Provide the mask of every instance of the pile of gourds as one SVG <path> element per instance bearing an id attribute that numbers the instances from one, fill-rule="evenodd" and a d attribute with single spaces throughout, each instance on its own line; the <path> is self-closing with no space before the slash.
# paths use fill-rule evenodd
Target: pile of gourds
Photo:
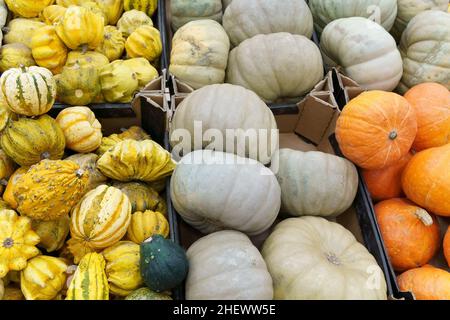
<path id="1" fill-rule="evenodd" d="M 6 31 L 0 51 L 0 72 L 6 72 L 12 68 L 35 66 L 47 68 L 56 77 L 57 101 L 70 105 L 84 105 L 103 102 L 118 103 L 126 103 L 132 101 L 133 95 L 153 79 L 158 77 L 157 64 L 162 51 L 162 44 L 159 31 L 154 27 L 151 18 L 157 6 L 157 0 L 57 0 L 55 5 L 53 0 L 6 0 L 6 6 L 1 0 L 0 13 L 0 26 L 4 27 L 9 10 L 13 16 L 3 29 Z M 21 84 L 25 86 L 34 86 L 33 82 Z"/>
<path id="2" fill-rule="evenodd" d="M 51 72 L 44 68 L 33 66 L 9 69 L 0 76 L 1 87 L 0 188 L 3 197 L 0 203 L 0 299 L 106 299 L 131 295 L 128 299 L 171 299 L 165 292 L 173 287 L 171 281 L 163 281 L 168 267 L 174 260 L 182 275 L 184 251 L 165 238 L 170 233 L 165 201 L 159 193 L 165 189 L 165 178 L 170 176 L 176 165 L 170 154 L 150 138 L 141 127 L 131 127 L 122 132 L 103 137 L 101 124 L 89 107 L 76 106 L 63 109 L 55 119 L 47 114 L 55 101 L 56 83 Z M 180 256 L 179 261 L 165 258 Z"/>

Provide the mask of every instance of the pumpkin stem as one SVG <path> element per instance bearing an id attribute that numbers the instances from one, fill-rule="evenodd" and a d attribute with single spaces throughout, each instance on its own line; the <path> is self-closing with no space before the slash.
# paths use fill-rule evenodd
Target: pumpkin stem
<path id="1" fill-rule="evenodd" d="M 420 221 L 426 226 L 430 226 L 433 224 L 433 220 L 430 214 L 425 210 L 421 208 L 419 209 L 417 209 L 414 214 L 415 214 Z"/>
<path id="2" fill-rule="evenodd" d="M 81 51 L 83 55 L 84 54 L 88 51 L 88 45 L 87 44 L 83 44 L 81 47 Z"/>
<path id="3" fill-rule="evenodd" d="M 13 247 L 14 243 L 14 240 L 13 239 L 8 237 L 9 238 L 6 238 L 3 242 L 3 247 L 5 248 L 9 248 Z"/>
<path id="4" fill-rule="evenodd" d="M 23 73 L 27 72 L 26 68 L 24 64 L 20 64 L 19 67 L 20 68 L 22 72 L 25 72 Z"/>
<path id="5" fill-rule="evenodd" d="M 394 130 L 390 132 L 389 135 L 389 139 L 392 140 L 396 139 L 397 137 L 397 132 Z"/>
<path id="6" fill-rule="evenodd" d="M 75 176 L 76 174 L 77 178 L 81 178 L 83 176 L 84 172 L 84 170 L 82 169 L 78 169 L 75 171 Z"/>

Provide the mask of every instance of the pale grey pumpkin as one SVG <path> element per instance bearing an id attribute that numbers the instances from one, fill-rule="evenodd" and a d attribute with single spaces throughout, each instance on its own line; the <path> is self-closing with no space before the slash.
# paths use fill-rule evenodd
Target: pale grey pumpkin
<path id="1" fill-rule="evenodd" d="M 266 264 L 258 250 L 246 235 L 238 231 L 227 230 L 216 232 L 203 237 L 191 245 L 187 251 L 187 255 L 189 263 L 189 272 L 186 281 L 186 300 L 271 300 L 273 296 L 272 279 L 267 269 Z"/>
<path id="2" fill-rule="evenodd" d="M 228 229 L 240 231 L 250 235 L 257 235 L 268 229 L 274 221 L 280 208 L 280 188 L 274 174 L 267 168 L 257 161 L 218 151 L 206 150 L 197 150 L 183 157 L 177 166 L 172 176 L 170 192 L 174 207 L 184 220 L 195 228 L 204 233 L 210 233 L 221 230 Z"/>
<path id="3" fill-rule="evenodd" d="M 219 134 L 222 142 L 219 146 L 220 139 L 216 141 L 215 150 L 234 153 L 258 160 L 265 164 L 270 162 L 273 152 L 278 148 L 278 136 L 277 125 L 271 111 L 263 101 L 253 92 L 242 87 L 228 84 L 215 84 L 198 89 L 186 97 L 176 109 L 172 122 L 170 137 L 172 146 L 178 150 L 181 149 L 190 151 L 201 148 L 205 148 L 213 142 L 215 138 L 205 136 L 208 130 L 214 130 Z M 237 144 L 245 142 L 246 137 L 250 137 L 253 133 L 256 140 L 246 143 L 242 150 L 237 148 Z M 227 129 L 233 132 L 234 138 L 226 142 Z M 190 137 L 183 137 L 187 129 Z M 196 123 L 201 132 L 196 133 Z M 199 138 L 201 143 L 196 145 Z M 180 137 L 184 138 L 180 144 Z M 203 134 L 199 137 L 195 134 Z"/>
<path id="4" fill-rule="evenodd" d="M 230 4 L 223 16 L 223 25 L 229 37 L 232 44 L 236 46 L 243 41 L 256 35 L 283 32 L 302 35 L 311 38 L 313 31 L 313 18 L 307 4 L 304 0 L 285 0 L 281 1 L 263 0 L 247 0 L 243 1 L 236 1 Z"/>
<path id="5" fill-rule="evenodd" d="M 209 19 L 214 20 L 218 22 L 222 22 L 222 4 L 221 0 L 170 0 L 171 21 L 172 27 L 175 31 L 187 23 L 191 21 L 199 20 L 204 19 Z"/>
<path id="6" fill-rule="evenodd" d="M 244 87 L 253 91 L 267 102 L 300 97 L 311 90 L 323 77 L 323 66 L 320 51 L 314 43 L 304 36 L 283 32 L 264 35 L 258 35 L 244 41 L 230 52 L 229 56 L 226 82 Z"/>
<path id="7" fill-rule="evenodd" d="M 401 57 L 400 53 L 392 36 L 382 27 L 376 23 L 368 19 L 359 17 L 351 17 L 334 20 L 325 27 L 321 36 L 320 43 L 322 54 L 325 64 L 331 67 L 340 67 L 343 72 L 358 83 L 363 88 L 369 90 L 375 90 L 392 91 L 398 84 L 403 72 Z"/>
<path id="8" fill-rule="evenodd" d="M 281 188 L 282 211 L 294 216 L 302 216 L 306 215 L 315 216 L 336 216 L 342 213 L 351 206 L 356 195 L 358 184 L 358 175 L 355 166 L 349 161 L 343 158 L 317 151 L 303 152 L 285 148 L 279 150 L 272 163 L 272 168 L 275 173 Z"/>

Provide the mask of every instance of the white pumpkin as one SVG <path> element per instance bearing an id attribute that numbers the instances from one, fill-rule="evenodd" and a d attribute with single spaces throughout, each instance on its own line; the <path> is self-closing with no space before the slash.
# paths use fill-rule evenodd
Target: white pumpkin
<path id="1" fill-rule="evenodd" d="M 283 32 L 302 35 L 311 38 L 313 31 L 313 18 L 307 4 L 304 0 L 285 0 L 281 1 L 265 0 L 247 0 L 243 1 L 235 1 L 228 7 L 223 17 L 223 26 L 227 33 L 232 44 L 236 46 L 243 41 L 256 35 Z"/>
<path id="2" fill-rule="evenodd" d="M 398 50 L 394 39 L 385 29 L 376 23 L 368 19 L 359 17 L 336 19 L 326 26 L 321 36 L 320 45 L 325 64 L 331 67 L 335 67 L 339 66 L 345 74 L 354 80 L 363 88 L 369 90 L 376 90 L 391 91 L 396 88 L 402 75 L 403 70 L 400 52 Z"/>
<path id="3" fill-rule="evenodd" d="M 262 233 L 272 225 L 278 213 L 280 206 L 280 188 L 274 174 L 260 163 L 254 160 L 240 157 L 232 154 L 209 150 L 197 150 L 183 157 L 177 166 L 172 176 L 170 192 L 174 207 L 185 221 L 203 233 L 211 233 L 219 230 L 230 229 L 241 231 L 249 235 L 256 235 Z"/>
<path id="4" fill-rule="evenodd" d="M 313 42 L 304 36 L 282 32 L 265 35 L 258 35 L 244 41 L 230 52 L 229 56 L 226 82 L 242 86 L 255 92 L 264 100 L 268 102 L 290 98 L 298 98 L 311 90 L 323 77 L 323 69 L 322 58 L 319 50 Z"/>
<path id="5" fill-rule="evenodd" d="M 449 4 L 449 0 L 397 0 L 398 9 L 398 13 L 393 27 L 391 33 L 397 41 L 400 41 L 403 32 L 406 28 L 409 22 L 413 18 L 420 13 L 429 10 L 437 10 L 441 11 L 446 12 Z"/>
<path id="6" fill-rule="evenodd" d="M 222 4 L 221 0 L 171 0 L 169 3 L 170 7 L 171 17 L 171 23 L 173 30 L 176 30 L 188 22 L 203 19 L 209 19 L 214 20 L 220 23 L 222 22 Z"/>
<path id="7" fill-rule="evenodd" d="M 187 96 L 176 109 L 172 122 L 170 137 L 172 146 L 178 150 L 189 150 L 185 154 L 195 149 L 204 148 L 211 144 L 215 144 L 214 149 L 232 153 L 258 160 L 265 164 L 269 163 L 273 154 L 278 146 L 278 136 L 277 125 L 271 111 L 263 101 L 253 92 L 242 87 L 228 84 L 217 84 L 204 87 L 195 91 Z M 221 134 L 219 138 L 206 135 L 207 131 L 213 130 Z M 227 139 L 227 131 L 233 133 L 233 139 Z M 253 133 L 255 138 L 247 143 L 245 137 L 251 137 Z M 191 137 L 184 137 L 186 130 Z M 196 143 L 200 138 L 201 144 Z"/>
<path id="8" fill-rule="evenodd" d="M 230 44 L 229 39 L 225 31 L 221 25 L 215 21 L 211 20 L 198 20 L 187 23 L 176 32 L 172 40 L 172 46 L 169 69 L 170 73 L 174 75 L 180 80 L 186 83 L 195 89 L 201 88 L 206 85 L 224 82 Z"/>
<path id="9" fill-rule="evenodd" d="M 338 224 L 319 217 L 305 216 L 306 217 L 290 218 L 279 223 L 265 241 L 261 251 L 273 280 L 274 286 L 274 299 L 282 300 L 386 300 L 386 282 L 382 271 L 374 258 L 363 245 L 357 242 L 353 234 L 342 226 Z"/>
<path id="10" fill-rule="evenodd" d="M 429 10 L 419 14 L 410 21 L 402 36 L 400 44 L 400 50 L 403 60 L 403 76 L 398 87 L 398 91 L 402 94 L 415 85 L 426 82 L 435 82 L 443 85 L 450 90 L 450 13 L 433 10 Z"/>
<path id="11" fill-rule="evenodd" d="M 186 281 L 186 300 L 271 300 L 273 296 L 272 280 L 261 254 L 246 235 L 237 231 L 227 230 L 213 233 L 201 238 L 191 245 L 187 251 L 187 256 L 189 263 L 189 272 Z"/>
<path id="12" fill-rule="evenodd" d="M 354 0 L 350 1 L 346 0 L 310 0 L 309 4 L 314 20 L 315 30 L 320 34 L 321 34 L 326 25 L 332 21 L 337 19 L 351 17 L 364 17 L 380 24 L 388 31 L 392 28 L 397 14 L 397 0 Z"/>
<path id="13" fill-rule="evenodd" d="M 306 152 L 298 151 L 290 149 L 281 149 L 276 153 L 272 163 L 272 169 L 275 173 L 281 188 L 282 211 L 290 214 L 294 216 L 310 215 L 315 216 L 336 216 L 342 213 L 351 206 L 356 195 L 358 184 L 358 174 L 355 166 L 349 161 L 343 158 L 337 156 L 316 151 Z"/>

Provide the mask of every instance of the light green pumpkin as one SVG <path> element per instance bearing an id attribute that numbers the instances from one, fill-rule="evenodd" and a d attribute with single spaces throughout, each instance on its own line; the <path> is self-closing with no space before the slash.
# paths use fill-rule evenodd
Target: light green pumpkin
<path id="1" fill-rule="evenodd" d="M 171 0 L 170 3 L 170 11 L 172 15 L 172 27 L 175 31 L 182 26 L 187 23 L 191 21 L 205 19 L 209 19 L 214 20 L 220 23 L 222 20 L 222 5 L 221 0 Z"/>

